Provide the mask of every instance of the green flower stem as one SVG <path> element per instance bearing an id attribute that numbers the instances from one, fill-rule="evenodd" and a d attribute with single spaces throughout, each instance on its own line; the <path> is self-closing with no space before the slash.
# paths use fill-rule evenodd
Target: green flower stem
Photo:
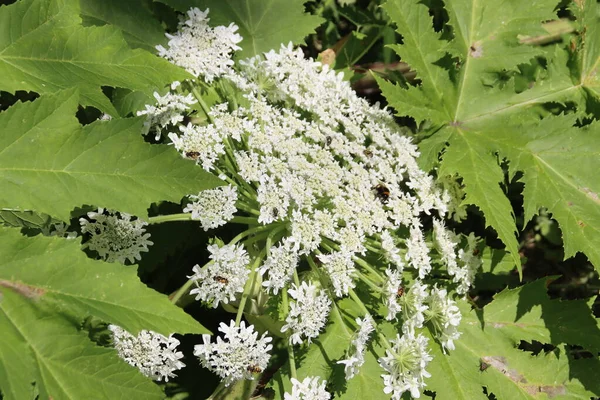
<path id="1" fill-rule="evenodd" d="M 260 215 L 260 212 L 253 208 L 252 207 L 240 202 L 239 198 L 235 205 L 237 209 L 239 209 L 251 214 L 258 216 Z"/>
<path id="2" fill-rule="evenodd" d="M 227 223 L 245 224 L 250 225 L 259 225 L 259 223 L 256 218 L 251 217 L 235 216 Z"/>
<path id="3" fill-rule="evenodd" d="M 266 249 L 267 258 L 270 254 L 270 249 L 272 246 L 272 242 L 276 242 L 280 239 L 278 234 L 287 227 L 287 224 L 283 224 L 279 226 L 274 228 L 269 234 L 266 240 L 265 251 Z"/>
<path id="4" fill-rule="evenodd" d="M 212 124 L 215 122 L 210 114 L 210 110 L 209 108 L 203 99 L 202 96 L 198 90 L 196 86 L 194 86 L 190 81 L 188 84 L 191 91 L 194 96 L 198 101 L 199 104 L 206 115 L 209 122 Z"/>
<path id="5" fill-rule="evenodd" d="M 263 250 L 255 259 L 252 265 L 251 269 L 251 273 L 248 280 L 247 280 L 243 291 L 238 309 L 236 314 L 235 327 L 239 326 L 245 307 L 245 305 L 252 289 L 256 282 L 257 272 L 257 268 L 265 254 L 267 250 Z"/>
<path id="6" fill-rule="evenodd" d="M 235 244 L 246 237 L 250 236 L 250 235 L 262 232 L 273 229 L 273 224 L 269 224 L 271 225 L 262 225 L 255 227 L 249 229 L 241 233 L 231 240 L 229 244 L 231 245 Z"/>
<path id="7" fill-rule="evenodd" d="M 349 294 L 353 301 L 358 305 L 362 312 L 366 315 L 371 315 L 363 303 L 353 289 L 349 289 Z M 381 341 L 388 350 L 392 351 L 392 347 L 386 337 L 380 331 L 375 321 L 373 319 L 373 323 L 378 336 Z"/>
<path id="8" fill-rule="evenodd" d="M 221 381 L 217 387 L 211 395 L 211 396 L 206 399 L 209 400 L 214 400 L 218 399 L 224 390 L 225 389 L 225 385 L 223 381 Z"/>
<path id="9" fill-rule="evenodd" d="M 376 254 L 380 254 L 382 251 L 382 249 L 380 248 L 372 247 L 371 245 L 367 244 L 365 244 L 365 248 L 369 251 L 370 251 Z"/>
<path id="10" fill-rule="evenodd" d="M 250 249 L 253 244 L 262 240 L 268 238 L 271 233 L 272 232 L 260 232 L 252 237 L 247 239 L 244 243 L 247 249 Z"/>
<path id="11" fill-rule="evenodd" d="M 147 222 L 150 224 L 157 224 L 166 222 L 177 221 L 187 221 L 191 220 L 192 213 L 180 213 L 178 214 L 162 215 L 151 217 L 148 218 Z"/>
<path id="12" fill-rule="evenodd" d="M 385 280 L 378 271 L 377 271 L 373 268 L 364 260 L 358 257 L 353 257 L 354 262 L 366 270 L 370 273 L 375 277 L 376 277 L 378 281 L 382 283 L 386 281 Z"/>
<path id="13" fill-rule="evenodd" d="M 221 169 L 215 165 L 215 170 L 219 176 L 221 175 L 225 175 L 225 180 L 238 188 L 238 192 L 242 194 L 249 199 L 256 199 L 256 192 L 253 187 L 246 182 L 237 172 L 237 168 L 231 171 L 227 172 L 232 173 L 239 178 L 239 182 L 232 178 Z M 245 190 L 241 188 L 244 186 Z"/>
<path id="14" fill-rule="evenodd" d="M 322 246 L 323 247 L 330 252 L 334 251 L 339 250 L 339 245 L 332 240 L 326 237 L 322 237 L 321 247 Z"/>
<path id="15" fill-rule="evenodd" d="M 297 374 L 296 370 L 294 353 L 293 346 L 288 340 L 287 348 L 288 354 L 288 358 L 290 370 L 290 374 L 291 378 L 296 378 L 297 380 Z"/>
<path id="16" fill-rule="evenodd" d="M 360 272 L 356 271 L 356 276 L 364 283 L 376 292 L 379 293 L 383 292 L 382 288 L 373 282 L 368 278 Z"/>
<path id="17" fill-rule="evenodd" d="M 299 277 L 296 269 L 294 269 L 293 274 L 293 279 L 296 286 L 299 287 L 300 285 Z"/>
<path id="18" fill-rule="evenodd" d="M 171 303 L 176 305 L 179 301 L 185 294 L 189 293 L 190 289 L 194 282 L 194 280 L 193 279 L 189 279 L 186 283 L 179 288 L 179 289 L 169 296 Z"/>
<path id="19" fill-rule="evenodd" d="M 366 238 L 365 241 L 367 243 L 371 246 L 378 249 L 380 249 L 375 252 L 380 253 L 382 249 L 381 243 L 378 241 L 371 238 Z"/>
<path id="20" fill-rule="evenodd" d="M 297 378 L 297 374 L 296 370 L 294 353 L 292 344 L 290 343 L 288 338 L 285 339 L 289 342 L 287 344 L 288 358 L 290 369 L 290 373 L 292 378 Z M 287 316 L 289 312 L 289 302 L 288 298 L 287 287 L 282 290 L 282 304 Z"/>

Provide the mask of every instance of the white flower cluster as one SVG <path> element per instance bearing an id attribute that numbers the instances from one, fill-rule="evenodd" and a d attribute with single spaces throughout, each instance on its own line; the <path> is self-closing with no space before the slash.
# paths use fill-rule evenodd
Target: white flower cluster
<path id="1" fill-rule="evenodd" d="M 425 369 L 427 365 L 432 359 L 431 355 L 427 352 L 427 338 L 420 334 L 416 336 L 412 333 L 405 333 L 403 336 L 397 335 L 395 340 L 391 341 L 392 345 L 391 349 L 386 350 L 386 356 L 379 358 L 379 364 L 388 373 L 382 375 L 384 382 L 384 393 L 391 394 L 392 400 L 399 400 L 404 392 L 409 391 L 412 397 L 419 398 L 421 390 L 425 386 L 424 379 L 431 376 Z"/>
<path id="2" fill-rule="evenodd" d="M 183 121 L 183 112 L 189 109 L 189 106 L 197 103 L 192 93 L 185 96 L 172 93 L 168 93 L 161 97 L 156 91 L 153 95 L 157 101 L 156 105 L 146 105 L 144 110 L 137 112 L 137 116 L 146 115 L 147 117 L 144 123 L 142 134 L 147 134 L 151 129 L 155 129 L 155 140 L 159 140 L 163 129 L 170 125 L 175 125 Z M 180 82 L 175 82 L 172 88 L 176 86 Z"/>
<path id="3" fill-rule="evenodd" d="M 237 33 L 238 27 L 232 23 L 228 27 L 222 26 L 211 28 L 208 24 L 209 18 L 207 17 L 209 10 L 203 12 L 196 8 L 192 8 L 187 13 L 188 18 L 180 22 L 178 30 L 174 35 L 166 34 L 169 40 L 167 49 L 161 45 L 156 47 L 160 56 L 165 58 L 174 64 L 184 68 L 196 77 L 203 76 L 206 82 L 212 82 L 215 78 L 231 71 L 231 67 L 234 63 L 231 56 L 234 51 L 242 49 L 237 45 L 243 38 Z"/>
<path id="4" fill-rule="evenodd" d="M 301 382 L 295 378 L 291 378 L 292 386 L 292 393 L 284 393 L 284 400 L 328 400 L 332 397 L 326 390 L 326 381 L 322 381 L 319 383 L 319 377 L 307 377 Z"/>
<path id="5" fill-rule="evenodd" d="M 429 321 L 433 324 L 437 338 L 439 339 L 444 349 L 455 350 L 454 342 L 461 336 L 457 329 L 460 323 L 462 316 L 456 303 L 448 297 L 446 289 L 441 289 L 434 287 L 431 291 L 427 302 L 428 306 L 427 312 Z"/>
<path id="6" fill-rule="evenodd" d="M 87 212 L 88 219 L 80 218 L 80 222 L 82 234 L 88 233 L 90 237 L 88 241 L 84 243 L 83 247 L 95 251 L 108 262 L 113 262 L 117 261 L 124 264 L 128 260 L 132 263 L 141 259 L 140 252 L 148 252 L 148 247 L 154 243 L 148 240 L 151 234 L 145 232 L 144 226 L 148 224 L 140 219 L 131 220 L 131 215 L 122 212 L 118 217 L 115 211 L 106 210 L 99 208 L 97 212 Z"/>
<path id="7" fill-rule="evenodd" d="M 268 279 L 263 281 L 262 285 L 274 294 L 277 294 L 292 278 L 293 273 L 297 266 L 299 261 L 299 254 L 293 249 L 289 240 L 284 240 L 276 246 L 271 247 L 269 254 L 264 263 L 259 269 L 259 274 L 264 275 L 268 272 Z"/>
<path id="8" fill-rule="evenodd" d="M 159 381 L 164 379 L 166 381 L 176 376 L 173 372 L 186 366 L 180 360 L 184 354 L 176 349 L 180 342 L 171 336 L 167 337 L 155 332 L 144 330 L 140 331 L 137 337 L 132 335 L 120 327 L 115 325 L 109 325 L 108 328 L 112 333 L 113 345 L 122 359 L 131 365 L 138 368 L 144 375 Z"/>
<path id="9" fill-rule="evenodd" d="M 235 300 L 235 294 L 243 292 L 244 288 L 249 272 L 247 268 L 249 261 L 249 257 L 245 249 L 240 245 L 227 245 L 220 247 L 215 244 L 208 246 L 211 261 L 206 267 L 200 268 L 197 264 L 193 268 L 194 275 L 187 277 L 193 280 L 196 287 L 190 291 L 190 294 L 196 294 L 196 300 L 201 300 L 213 303 L 213 307 L 217 307 L 219 302 L 228 303 Z"/>
<path id="10" fill-rule="evenodd" d="M 253 325 L 246 327 L 245 322 L 241 321 L 240 326 L 235 326 L 235 322 L 231 321 L 229 326 L 221 322 L 218 330 L 224 334 L 223 338 L 217 336 L 216 343 L 212 343 L 210 335 L 203 335 L 203 344 L 194 346 L 194 355 L 198 357 L 203 366 L 214 372 L 222 378 L 226 385 L 241 379 L 253 379 L 253 374 L 262 372 L 266 367 L 270 358 L 269 352 L 272 348 L 271 342 L 272 338 L 263 334 L 259 339 Z"/>
<path id="11" fill-rule="evenodd" d="M 348 380 L 357 375 L 361 367 L 364 363 L 364 354 L 366 350 L 366 346 L 370 335 L 374 330 L 373 320 L 371 316 L 367 314 L 363 319 L 359 318 L 356 319 L 359 329 L 351 343 L 353 351 L 349 358 L 338 362 L 338 364 L 342 364 L 345 365 L 345 375 Z"/>
<path id="12" fill-rule="evenodd" d="M 309 344 L 312 339 L 317 337 L 326 323 L 329 312 L 331 301 L 323 290 L 319 290 L 314 284 L 308 284 L 303 281 L 299 287 L 292 283 L 292 289 L 288 290 L 289 295 L 296 300 L 290 303 L 290 310 L 286 319 L 286 323 L 281 329 L 282 333 L 291 329 L 290 343 L 299 344 L 303 342 L 302 336 L 307 337 Z"/>
<path id="13" fill-rule="evenodd" d="M 456 248 L 460 239 L 454 233 L 445 228 L 443 221 L 434 218 L 433 222 L 435 241 L 438 250 L 441 254 L 442 259 L 445 263 L 449 274 L 458 285 L 456 290 L 460 294 L 466 294 L 473 282 L 475 273 L 481 265 L 481 259 L 473 255 L 476 245 L 475 235 L 471 234 L 468 238 L 467 252 L 463 249 L 458 249 L 458 258 L 456 252 Z"/>
<path id="14" fill-rule="evenodd" d="M 205 231 L 222 226 L 232 219 L 237 210 L 235 206 L 237 199 L 237 187 L 229 185 L 213 189 L 205 190 L 196 195 L 190 195 L 189 198 L 194 202 L 187 204 L 183 211 L 187 213 L 192 213 L 192 220 L 199 220 L 202 227 Z"/>
<path id="15" fill-rule="evenodd" d="M 232 186 L 199 193 L 185 209 L 207 229 L 225 224 L 239 208 L 251 226 L 246 243 L 265 243 L 269 248 L 252 255 L 264 289 L 272 295 L 291 296 L 282 332 L 288 332 L 290 344 L 310 343 L 325 328 L 333 297 L 356 296 L 354 289 L 359 278 L 380 293 L 387 308 L 387 320 L 401 319 L 402 332 L 379 361 L 384 370 L 385 391 L 397 400 L 406 390 L 418 397 L 428 374 L 425 368 L 431 357 L 427 350 L 427 339 L 417 331 L 430 323 L 444 349 L 452 349 L 459 334 L 460 312 L 447 291 L 427 284 L 432 270 L 446 269 L 461 295 L 468 291 L 477 267 L 473 241 L 469 239 L 468 251 L 457 250 L 460 239 L 445 228 L 443 220 L 455 211 L 451 197 L 417 163 L 418 149 L 400 130 L 389 113 L 358 98 L 344 77 L 319 62 L 305 59 L 302 51 L 289 46 L 235 64 L 230 57 L 240 41 L 236 26 L 209 28 L 207 13 L 192 9 L 176 34 L 170 35 L 169 50 L 159 48 L 160 54 L 210 83 L 214 79 L 227 80 L 239 89 L 235 101 L 218 103 L 208 110 L 210 122 L 199 125 L 190 123 L 167 135 L 183 157 L 194 160 L 205 169 L 221 176 Z M 227 303 L 243 291 L 249 275 L 250 258 L 241 245 L 210 246 L 211 262 L 204 267 L 194 266 L 195 287 L 191 292 L 200 300 Z M 375 321 L 368 315 L 356 321 L 361 326 L 343 363 L 348 379 L 360 372 L 369 336 L 375 329 Z M 286 393 L 286 400 L 330 398 L 317 378 L 307 378 L 301 382 L 294 379 L 292 394 Z M 207 365 L 228 382 L 244 377 L 242 363 L 233 368 L 211 350 L 199 351 Z M 304 258 L 311 266 L 314 281 L 299 281 L 296 270 Z M 423 216 L 433 221 L 435 245 L 430 245 Z"/>

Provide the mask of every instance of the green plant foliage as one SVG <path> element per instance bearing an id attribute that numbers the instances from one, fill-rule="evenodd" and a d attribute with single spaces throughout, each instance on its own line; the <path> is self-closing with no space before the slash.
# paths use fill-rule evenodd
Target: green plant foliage
<path id="1" fill-rule="evenodd" d="M 156 53 L 155 45 L 166 43 L 166 38 L 164 34 L 164 29 L 153 14 L 151 8 L 151 0 L 131 0 L 127 1 L 111 0 L 106 1 L 96 0 L 80 0 L 81 16 L 84 24 L 95 25 L 111 25 L 120 29 L 129 46 L 133 48 L 142 48 L 152 53 Z"/>
<path id="2" fill-rule="evenodd" d="M 114 350 L 100 347 L 91 342 L 84 333 L 79 330 L 76 322 L 56 312 L 51 306 L 37 300 L 44 296 L 43 291 L 29 288 L 25 284 L 8 288 L 6 282 L 2 280 L 2 300 L 0 304 L 0 329 L 3 335 L 0 345 L 0 383 L 4 400 L 19 400 L 40 398 L 49 399 L 101 398 L 126 399 L 164 399 L 161 389 L 119 358 Z"/>
<path id="3" fill-rule="evenodd" d="M 36 304 L 41 303 L 47 304 L 46 312 L 64 314 L 64 318 L 80 321 L 91 314 L 111 323 L 117 324 L 135 334 L 142 329 L 152 330 L 166 335 L 176 332 L 183 333 L 204 333 L 208 331 L 179 308 L 171 304 L 166 296 L 148 288 L 139 281 L 135 268 L 92 260 L 81 251 L 79 240 L 67 240 L 60 238 L 37 237 L 29 238 L 21 235 L 17 229 L 1 227 L 0 232 L 1 238 L 0 247 L 3 257 L 0 263 L 0 286 L 11 289 L 22 295 L 35 295 Z"/>
<path id="4" fill-rule="evenodd" d="M 489 393 L 494 393 L 498 399 L 537 399 L 544 394 L 551 398 L 587 399 L 597 394 L 597 385 L 589 383 L 589 374 L 578 363 L 598 364 L 598 359 L 577 361 L 566 353 L 563 344 L 576 344 L 597 353 L 600 343 L 600 331 L 588 305 L 583 301 L 570 301 L 550 300 L 546 293 L 547 280 L 539 280 L 533 283 L 511 290 L 507 289 L 496 296 L 493 302 L 480 310 L 474 310 L 465 302 L 460 303 L 463 316 L 461 326 L 462 336 L 456 344 L 456 350 L 444 355 L 438 346 L 434 347 L 433 359 L 428 369 L 432 376 L 428 383 L 429 389 L 436 392 L 436 399 L 487 399 L 481 388 L 486 387 Z M 558 346 L 554 351 L 532 355 L 516 348 L 522 340 L 553 344 Z"/>
<path id="5" fill-rule="evenodd" d="M 527 39 L 542 34 L 541 22 L 555 19 L 556 1 L 540 1 L 532 4 L 515 1 L 507 3 L 450 0 L 443 2 L 449 18 L 448 31 L 443 34 L 434 31 L 427 7 L 421 1 L 388 1 L 384 7 L 402 35 L 403 44 L 392 46 L 400 57 L 414 69 L 420 82 L 417 86 L 402 87 L 378 79 L 383 93 L 399 115 L 411 116 L 418 122 L 428 120 L 432 126 L 422 135 L 426 138 L 420 143 L 422 165 L 430 169 L 438 163 L 438 155 L 442 152 L 439 173 L 443 175 L 458 173 L 463 179 L 466 193 L 465 204 L 474 204 L 483 211 L 487 224 L 495 229 L 518 267 L 520 263 L 517 252 L 516 227 L 512 208 L 500 184 L 504 182 L 504 174 L 498 160 L 508 158 L 511 175 L 523 170 L 525 217 L 527 222 L 542 207 L 547 207 L 562 227 L 566 258 L 579 251 L 584 252 L 596 266 L 600 268 L 600 254 L 593 241 L 600 218 L 598 194 L 600 187 L 589 173 L 598 168 L 598 140 L 600 131 L 596 124 L 584 129 L 573 128 L 574 118 L 560 116 L 538 124 L 539 116 L 545 111 L 539 106 L 554 102 L 578 104 L 577 113 L 586 113 L 590 95 L 597 87 L 598 41 L 597 5 L 595 1 L 576 2 L 574 6 L 582 34 L 579 43 L 557 45 L 551 50 L 528 44 Z M 522 91 L 518 92 L 515 85 L 522 66 L 535 57 L 544 57 L 547 61 L 546 69 Z"/>
<path id="6" fill-rule="evenodd" d="M 176 80 L 182 80 L 190 76 L 185 71 L 141 49 L 131 50 L 119 30 L 112 26 L 86 27 L 81 26 L 79 2 L 75 0 L 26 0 L 0 8 L 0 89 L 8 91 L 27 90 L 42 93 L 53 93 L 62 89 L 77 87 L 80 91 L 82 104 L 93 106 L 113 116 L 119 115 L 101 89 L 103 85 L 142 91 L 149 95 L 154 91 Z"/>
<path id="7" fill-rule="evenodd" d="M 182 159 L 176 151 L 165 145 L 153 145 L 145 143 L 140 133 L 143 120 L 139 118 L 99 121 L 81 128 L 74 116 L 79 97 L 75 91 L 66 91 L 50 96 L 46 96 L 31 103 L 19 103 L 0 115 L 0 130 L 4 133 L 0 139 L 0 163 L 2 190 L 0 197 L 0 206 L 10 208 L 33 209 L 67 221 L 72 209 L 86 204 L 115 209 L 140 216 L 146 215 L 146 209 L 153 202 L 163 200 L 178 201 L 185 195 L 218 185 L 219 180 L 208 174 L 189 160 Z"/>
<path id="8" fill-rule="evenodd" d="M 0 221 L 6 226 L 41 229 L 48 228 L 51 224 L 61 222 L 57 220 L 48 215 L 38 213 L 31 211 L 23 211 L 4 209 L 0 211 Z"/>
<path id="9" fill-rule="evenodd" d="M 322 23 L 323 19 L 304 13 L 304 6 L 305 0 L 270 0 L 264 1 L 242 0 L 155 0 L 169 5 L 181 12 L 185 12 L 192 7 L 197 7 L 203 10 L 210 8 L 210 25 L 228 25 L 233 22 L 239 27 L 239 32 L 243 39 L 239 46 L 243 49 L 236 54 L 238 58 L 250 57 L 270 50 L 279 48 L 280 44 L 286 44 L 290 42 L 297 44 L 302 43 L 307 35 L 313 33 L 315 28 Z"/>
<path id="10" fill-rule="evenodd" d="M 35 390 L 44 398 L 95 398 L 99 392 L 110 398 L 161 398 L 161 391 L 134 368 L 121 361 L 113 350 L 103 349 L 92 343 L 79 328 L 81 321 L 90 314 L 134 332 L 147 328 L 166 335 L 174 332 L 187 333 L 207 333 L 206 329 L 177 307 L 171 304 L 166 297 L 148 288 L 140 282 L 134 268 L 91 260 L 81 251 L 79 241 L 44 237 L 24 237 L 14 228 L 0 228 L 0 252 L 3 256 L 0 262 L 0 330 L 4 334 L 0 346 L 0 383 L 5 399 L 31 399 Z"/>

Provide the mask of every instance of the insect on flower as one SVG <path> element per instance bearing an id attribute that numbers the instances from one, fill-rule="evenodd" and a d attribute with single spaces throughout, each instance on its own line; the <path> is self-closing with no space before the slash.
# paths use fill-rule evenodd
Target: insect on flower
<path id="1" fill-rule="evenodd" d="M 398 298 L 403 296 L 405 292 L 405 291 L 404 287 L 399 287 L 397 291 L 397 296 Z"/>
<path id="2" fill-rule="evenodd" d="M 228 279 L 225 278 L 221 276 L 216 276 L 212 279 L 215 279 L 213 280 L 222 284 L 227 284 L 229 283 Z"/>
<path id="3" fill-rule="evenodd" d="M 191 159 L 195 159 L 199 158 L 201 154 L 198 152 L 194 151 L 190 151 L 185 153 L 185 156 Z"/>
<path id="4" fill-rule="evenodd" d="M 376 185 L 373 189 L 376 193 L 377 198 L 384 204 L 386 204 L 389 198 L 390 192 L 389 190 L 384 184 L 380 183 L 380 184 Z"/>
<path id="5" fill-rule="evenodd" d="M 247 371 L 253 373 L 261 373 L 262 371 L 262 370 L 259 366 L 255 365 L 251 365 L 247 367 Z"/>

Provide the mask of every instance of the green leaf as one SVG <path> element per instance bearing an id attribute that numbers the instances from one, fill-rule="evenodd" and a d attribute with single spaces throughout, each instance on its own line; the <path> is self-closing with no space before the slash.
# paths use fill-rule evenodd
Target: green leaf
<path id="1" fill-rule="evenodd" d="M 164 29 L 154 15 L 151 9 L 151 0 L 130 0 L 126 1 L 114 0 L 80 0 L 81 14 L 84 24 L 101 26 L 104 25 L 112 25 L 120 29 L 123 33 L 124 38 L 132 48 L 142 48 L 154 54 L 156 51 L 155 46 L 159 44 L 165 44 L 167 40 L 164 34 Z"/>
<path id="2" fill-rule="evenodd" d="M 98 121 L 84 127 L 80 126 L 74 116 L 78 102 L 78 95 L 71 90 L 51 96 L 45 96 L 31 103 L 18 103 L 0 115 L 0 172 L 0 181 L 3 189 L 0 193 L 0 207 L 35 210 L 67 221 L 72 208 L 87 204 L 114 209 L 144 217 L 150 203 L 165 200 L 179 202 L 183 196 L 216 186 L 221 181 L 190 161 L 182 158 L 171 146 L 145 143 L 140 133 L 143 120 L 139 118 Z"/>
<path id="3" fill-rule="evenodd" d="M 443 3 L 450 19 L 442 35 L 433 30 L 433 22 L 424 3 L 417 0 L 389 0 L 384 7 L 402 35 L 403 43 L 392 47 L 416 72 L 420 84 L 406 88 L 378 80 L 385 96 L 399 115 L 413 117 L 417 122 L 428 120 L 430 128 L 422 133 L 420 166 L 429 169 L 439 166 L 440 174 L 458 174 L 463 180 L 466 196 L 465 203 L 477 206 L 484 214 L 487 225 L 492 227 L 505 245 L 515 265 L 520 269 L 514 212 L 502 186 L 506 183 L 504 172 L 499 164 L 507 158 L 512 177 L 519 171 L 523 171 L 525 214 L 526 222 L 545 206 L 561 224 L 567 257 L 583 250 L 595 266 L 600 269 L 600 254 L 594 239 L 598 237 L 598 186 L 591 173 L 600 168 L 597 155 L 598 128 L 592 127 L 587 130 L 572 128 L 575 119 L 564 117 L 560 124 L 557 118 L 540 128 L 539 117 L 549 113 L 540 106 L 547 104 L 576 104 L 578 115 L 586 113 L 592 86 L 596 86 L 599 49 L 597 5 L 595 1 L 577 2 L 581 42 L 572 48 L 564 44 L 546 48 L 521 43 L 527 37 L 544 34 L 541 23 L 555 18 L 556 1 L 544 0 L 531 4 L 512 0 L 502 3 L 467 0 L 448 0 Z M 525 66 L 533 57 L 544 58 L 545 68 L 539 68 L 537 77 L 523 86 Z"/>
<path id="4" fill-rule="evenodd" d="M 596 267 L 600 269 L 600 249 L 597 242 L 600 237 L 600 183 L 597 178 L 600 156 L 600 123 L 597 122 L 584 128 L 573 127 L 574 119 L 564 116 L 547 118 L 542 121 L 523 126 L 523 131 L 502 137 L 490 131 L 490 136 L 497 144 L 497 148 L 512 161 L 511 170 L 525 172 L 522 180 L 525 184 L 523 195 L 524 201 L 525 221 L 531 220 L 541 207 L 546 207 L 558 222 L 562 232 L 566 258 L 572 256 L 579 251 L 584 252 Z"/>
<path id="5" fill-rule="evenodd" d="M 589 307 L 584 300 L 568 301 L 550 300 L 545 292 L 545 280 L 540 280 L 516 289 L 506 290 L 496 296 L 494 301 L 481 310 L 472 310 L 466 302 L 459 302 L 463 317 L 459 330 L 463 333 L 455 343 L 457 348 L 445 356 L 438 345 L 432 346 L 433 361 L 426 368 L 433 376 L 426 381 L 428 389 L 436 392 L 436 399 L 487 399 L 483 392 L 484 386 L 499 399 L 529 399 L 552 398 L 587 399 L 598 394 L 598 385 L 591 382 L 582 368 L 583 364 L 565 353 L 563 343 L 579 344 L 595 352 L 600 344 L 600 333 Z M 535 340 L 559 346 L 555 351 L 534 356 L 516 348 L 521 340 L 530 341 Z"/>
<path id="6" fill-rule="evenodd" d="M 25 0 L 0 8 L 0 89 L 8 91 L 27 90 L 41 93 L 53 93 L 62 89 L 77 87 L 80 91 L 82 104 L 93 106 L 113 116 L 118 114 L 101 89 L 102 85 L 138 90 L 150 95 L 157 89 L 176 80 L 182 80 L 190 77 L 185 71 L 141 49 L 131 50 L 119 30 L 111 26 L 93 27 L 82 27 L 79 15 L 78 2 L 74 0 Z"/>
<path id="7" fill-rule="evenodd" d="M 512 207 L 500 185 L 504 178 L 503 171 L 497 163 L 492 149 L 486 146 L 486 141 L 478 136 L 473 132 L 468 133 L 456 128 L 449 142 L 449 148 L 444 155 L 444 162 L 439 170 L 442 176 L 458 174 L 462 177 L 465 188 L 466 196 L 462 203 L 476 205 L 485 215 L 486 225 L 494 228 L 505 245 L 517 268 L 521 271 L 521 264 L 518 252 L 518 243 L 516 239 L 516 227 Z"/>
<path id="8" fill-rule="evenodd" d="M 65 318 L 81 320 L 91 314 L 107 322 L 117 324 L 132 333 L 136 333 L 142 329 L 152 330 L 166 335 L 176 332 L 181 333 L 208 333 L 206 329 L 181 309 L 170 303 L 167 297 L 147 287 L 140 282 L 135 268 L 90 259 L 81 251 L 79 240 L 69 240 L 60 238 L 37 236 L 33 238 L 22 236 L 17 229 L 0 227 L 0 251 L 3 256 L 0 262 L 0 287 L 10 288 L 18 291 L 21 295 L 33 297 L 36 303 L 46 304 L 53 312 L 61 314 Z"/>
<path id="9" fill-rule="evenodd" d="M 600 63 L 600 9 L 596 1 L 591 0 L 573 1 L 571 8 L 577 18 L 580 33 L 579 40 L 575 54 L 577 59 L 576 68 L 574 72 L 576 78 L 580 78 L 576 82 L 589 94 L 597 99 L 600 99 L 600 79 L 599 75 Z"/>
<path id="10" fill-rule="evenodd" d="M 35 399 L 38 392 L 41 399 L 91 399 L 96 398 L 125 399 L 162 399 L 164 395 L 158 386 L 120 359 L 114 350 L 95 346 L 78 327 L 75 321 L 70 320 L 43 303 L 44 293 L 18 283 L 11 284 L 0 280 L 0 329 L 2 336 L 0 343 L 0 387 L 4 399 L 9 400 Z"/>
<path id="11" fill-rule="evenodd" d="M 22 211 L 6 209 L 2 209 L 0 212 L 0 221 L 7 226 L 27 228 L 38 228 L 36 229 L 48 228 L 51 224 L 60 222 L 60 220 L 53 219 L 51 216 L 45 214 L 41 214 L 31 211 Z"/>
<path id="12" fill-rule="evenodd" d="M 246 58 L 266 52 L 272 49 L 278 49 L 280 45 L 289 43 L 300 44 L 304 42 L 305 37 L 314 32 L 315 28 L 323 22 L 322 18 L 304 13 L 304 7 L 305 0 L 158 0 L 182 12 L 186 12 L 190 7 L 197 7 L 203 10 L 210 8 L 209 17 L 211 26 L 228 25 L 233 22 L 239 27 L 239 34 L 244 38 L 240 45 L 242 50 L 237 53 L 237 57 Z"/>

